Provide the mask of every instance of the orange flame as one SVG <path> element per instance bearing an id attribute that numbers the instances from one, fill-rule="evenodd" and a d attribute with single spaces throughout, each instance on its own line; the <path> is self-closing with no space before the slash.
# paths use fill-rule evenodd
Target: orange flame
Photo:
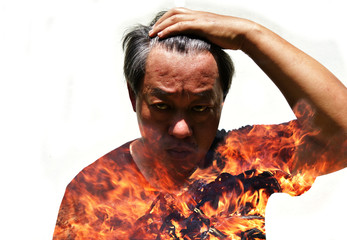
<path id="1" fill-rule="evenodd" d="M 316 133 L 309 129 L 300 128 L 299 121 L 292 121 L 286 124 L 263 126 L 248 126 L 229 133 L 224 143 L 217 148 L 215 159 L 210 167 L 196 170 L 191 176 L 187 185 L 179 190 L 158 189 L 149 184 L 131 159 L 129 148 L 129 143 L 103 157 L 85 169 L 69 184 L 61 206 L 53 239 L 214 239 L 263 239 L 265 235 L 265 209 L 269 196 L 275 192 L 284 192 L 294 195 L 300 195 L 309 189 L 318 174 L 323 170 L 330 168 L 333 162 L 329 157 L 336 156 L 326 149 L 311 155 L 313 160 L 307 163 L 297 163 L 301 153 L 314 149 L 315 143 L 310 140 Z M 297 109 L 301 114 L 301 121 L 310 121 L 313 113 L 301 104 Z M 162 168 L 157 168 L 163 182 L 170 182 Z M 292 172 L 298 164 L 302 166 L 300 172 Z M 346 141 L 344 141 L 341 152 L 346 148 Z M 324 159 L 318 162 L 317 158 Z"/>

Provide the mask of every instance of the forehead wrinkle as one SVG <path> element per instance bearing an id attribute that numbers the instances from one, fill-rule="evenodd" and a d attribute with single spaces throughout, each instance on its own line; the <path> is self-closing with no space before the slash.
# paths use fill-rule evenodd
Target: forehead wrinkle
<path id="1" fill-rule="evenodd" d="M 159 77 L 166 77 L 170 76 L 172 78 L 181 77 L 183 81 L 185 78 L 181 73 L 177 73 L 176 69 L 187 67 L 186 60 L 189 62 L 193 60 L 195 62 L 188 64 L 190 65 L 190 69 L 194 69 L 195 72 L 199 73 L 202 79 L 207 78 L 211 78 L 219 79 L 219 71 L 211 71 L 208 67 L 212 64 L 216 64 L 215 60 L 210 52 L 206 51 L 201 51 L 188 53 L 184 54 L 180 52 L 170 51 L 164 48 L 156 47 L 151 50 L 149 54 L 148 59 L 152 59 L 151 63 L 147 61 L 145 70 L 147 75 L 150 73 L 148 68 L 150 67 L 153 75 L 157 75 Z M 213 63 L 205 63 L 209 65 L 201 65 L 202 60 L 205 62 L 206 56 L 211 55 Z M 165 69 L 158 66 L 164 62 L 168 62 L 171 63 L 172 60 L 175 64 L 179 64 L 180 67 L 174 66 L 173 64 L 168 64 Z M 161 57 L 157 57 L 153 58 L 153 55 L 157 55 L 155 54 L 159 53 Z M 187 72 L 186 78 L 190 79 L 189 78 L 190 74 Z M 178 57 L 180 60 L 175 59 Z"/>
<path id="2" fill-rule="evenodd" d="M 172 53 L 160 48 L 154 48 L 151 51 L 147 60 L 144 81 L 144 89 L 147 95 L 150 95 L 160 97 L 178 96 L 187 98 L 191 101 L 194 97 L 205 100 L 216 99 L 218 98 L 216 90 L 220 85 L 218 68 L 215 66 L 215 59 L 208 52 L 206 53 L 191 54 L 183 55 L 179 53 Z M 207 92 L 212 89 L 214 90 L 209 93 L 209 92 Z"/>
<path id="3" fill-rule="evenodd" d="M 180 93 L 176 92 L 171 92 L 165 91 L 165 90 L 158 87 L 154 87 L 156 88 L 151 88 L 149 92 L 151 95 L 159 97 L 164 97 L 173 96 L 181 94 L 183 95 L 187 95 L 188 99 L 190 99 L 190 96 L 199 97 L 199 98 L 208 99 L 212 99 L 216 97 L 216 96 L 215 92 L 211 89 L 198 92 L 189 92 L 183 89 Z"/>

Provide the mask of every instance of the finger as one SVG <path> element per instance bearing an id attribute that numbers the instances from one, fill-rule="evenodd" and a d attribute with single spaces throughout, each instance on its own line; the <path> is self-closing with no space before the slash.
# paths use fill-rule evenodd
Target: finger
<path id="1" fill-rule="evenodd" d="M 170 25 L 166 27 L 162 30 L 157 33 L 157 36 L 160 38 L 165 38 L 170 36 L 175 35 L 186 33 L 193 33 L 195 32 L 193 28 L 189 25 L 189 22 L 185 21 L 183 22 L 181 21 L 174 24 Z"/>
<path id="2" fill-rule="evenodd" d="M 185 30 L 186 29 L 184 25 L 185 25 L 184 22 L 178 22 L 178 23 L 171 25 L 168 26 L 158 32 L 157 35 L 160 38 L 165 38 L 171 35 L 176 35 L 180 33 L 183 33 Z"/>
<path id="3" fill-rule="evenodd" d="M 166 28 L 175 24 L 179 22 L 188 21 L 190 20 L 188 12 L 188 11 L 189 10 L 180 8 L 178 9 L 173 9 L 164 14 L 153 26 L 149 34 L 150 37 L 153 37 L 158 33 L 162 31 Z"/>
<path id="4" fill-rule="evenodd" d="M 162 37 L 165 32 L 165 36 L 166 35 L 169 33 L 178 32 L 176 31 L 181 31 L 185 30 L 186 26 L 193 20 L 185 16 L 179 15 L 175 15 L 165 20 L 155 28 L 153 30 L 152 34 L 156 34 L 160 37 Z"/>
<path id="5" fill-rule="evenodd" d="M 166 19 L 178 14 L 184 14 L 189 12 L 189 9 L 183 8 L 179 7 L 181 8 L 174 8 L 168 11 L 158 20 L 157 21 L 153 26 L 154 27 L 155 27 L 161 23 Z"/>

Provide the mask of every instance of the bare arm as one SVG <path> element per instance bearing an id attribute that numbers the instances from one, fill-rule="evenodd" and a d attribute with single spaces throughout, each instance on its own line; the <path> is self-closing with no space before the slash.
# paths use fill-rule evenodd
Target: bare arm
<path id="1" fill-rule="evenodd" d="M 220 46 L 227 49 L 239 49 L 248 55 L 270 78 L 278 87 L 292 108 L 302 99 L 306 100 L 316 111 L 313 126 L 321 132 L 316 137 L 318 141 L 324 144 L 328 144 L 328 140 L 335 138 L 336 140 L 333 144 L 341 148 L 346 140 L 347 128 L 347 89 L 333 74 L 318 62 L 300 50 L 295 47 L 279 36 L 268 29 L 254 22 L 244 19 L 220 15 L 204 12 L 199 12 L 181 8 L 169 10 L 154 26 L 150 36 L 158 35 L 160 37 L 164 37 L 179 33 L 191 33 L 199 35 Z M 346 156 L 339 156 L 339 168 L 347 166 Z"/>

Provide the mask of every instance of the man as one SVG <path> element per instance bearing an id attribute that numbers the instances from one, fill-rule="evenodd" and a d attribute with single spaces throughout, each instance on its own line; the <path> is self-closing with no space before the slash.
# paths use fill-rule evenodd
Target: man
<path id="1" fill-rule="evenodd" d="M 180 8 L 176 8 L 158 16 L 150 26 L 140 26 L 128 33 L 124 38 L 125 58 L 124 71 L 133 108 L 137 115 L 141 137 L 109 153 L 85 169 L 69 184 L 61 206 L 54 235 L 55 239 L 217 239 L 225 238 L 235 239 L 265 239 L 264 212 L 267 199 L 272 193 L 281 191 L 296 195 L 307 191 L 317 175 L 337 170 L 347 166 L 345 155 L 346 148 L 345 135 L 347 131 L 346 109 L 347 90 L 337 78 L 319 63 L 264 27 L 249 20 Z M 244 51 L 265 72 L 281 91 L 292 108 L 298 108 L 295 112 L 298 120 L 275 126 L 264 126 L 246 127 L 233 132 L 217 131 L 224 100 L 229 90 L 233 69 L 232 61 L 220 48 Z M 313 112 L 303 109 L 302 99 Z"/>

